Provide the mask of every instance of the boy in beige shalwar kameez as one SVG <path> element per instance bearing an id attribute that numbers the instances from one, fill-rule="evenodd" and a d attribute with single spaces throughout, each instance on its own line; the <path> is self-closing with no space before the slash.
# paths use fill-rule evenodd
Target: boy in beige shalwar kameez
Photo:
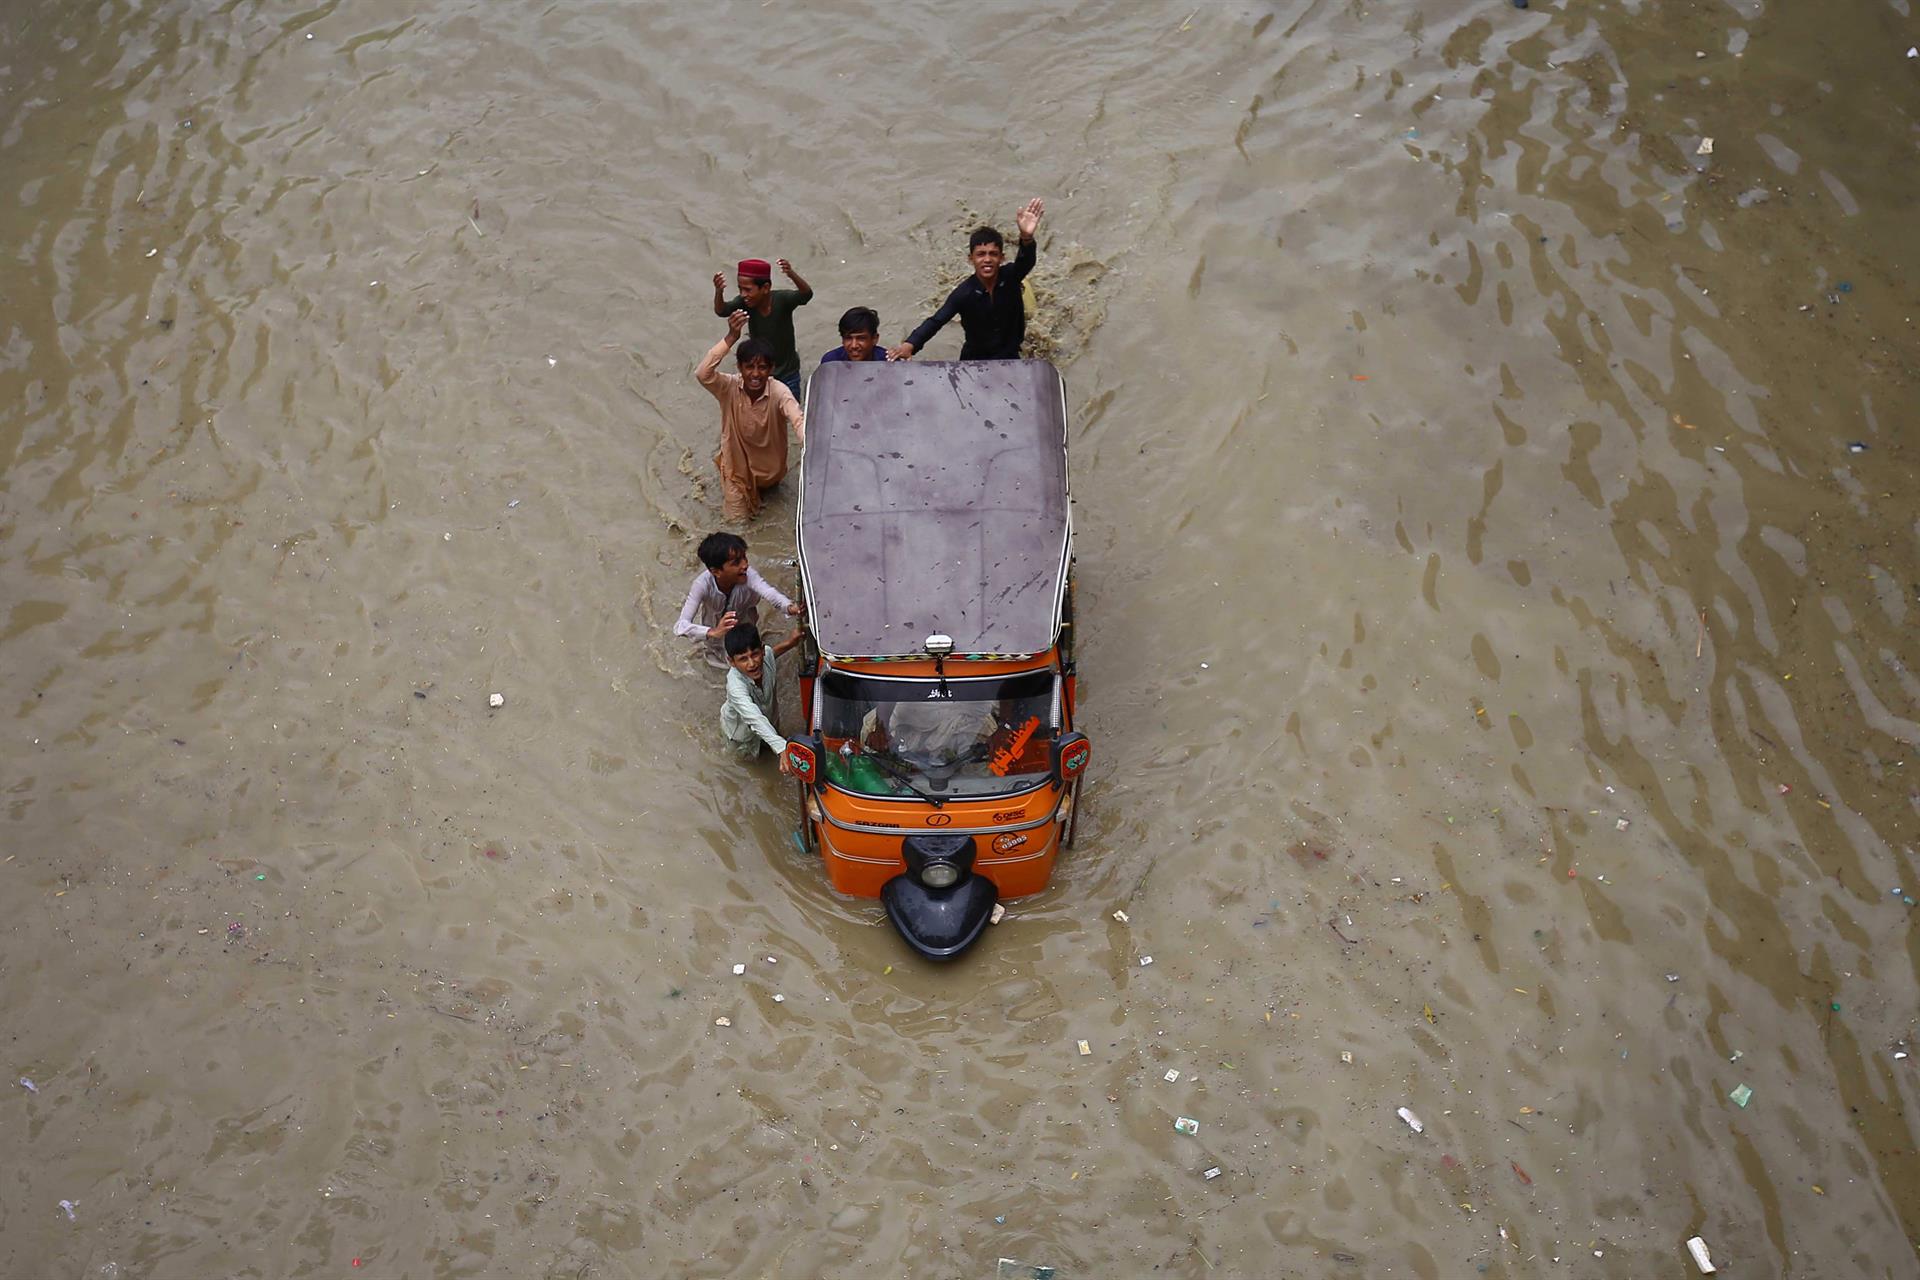
<path id="1" fill-rule="evenodd" d="M 804 418 L 797 400 L 787 387 L 772 379 L 773 353 L 763 342 L 751 338 L 739 342 L 748 314 L 740 310 L 729 317 L 727 335 L 708 352 L 696 369 L 696 380 L 719 400 L 721 412 L 721 437 L 715 461 L 721 480 L 725 516 L 730 520 L 745 520 L 760 510 L 762 491 L 780 482 L 788 468 L 787 425 L 804 447 Z M 738 341 L 737 375 L 718 372 L 719 363 Z"/>

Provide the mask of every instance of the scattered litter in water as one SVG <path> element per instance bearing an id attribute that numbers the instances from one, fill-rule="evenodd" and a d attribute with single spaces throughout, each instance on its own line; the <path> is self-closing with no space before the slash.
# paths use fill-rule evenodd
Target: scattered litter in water
<path id="1" fill-rule="evenodd" d="M 509 509 L 517 508 L 520 504 L 521 500 L 516 498 L 516 499 L 511 500 L 506 504 Z"/>
<path id="2" fill-rule="evenodd" d="M 1006 910 L 1003 904 L 997 903 L 993 907 L 990 917 L 989 923 L 993 925 L 997 925 L 1005 918 Z"/>
<path id="3" fill-rule="evenodd" d="M 998 1259 L 997 1280 L 1054 1280 L 1056 1273 L 1054 1266 L 1026 1263 L 1006 1258 Z"/>
<path id="4" fill-rule="evenodd" d="M 1143 967 L 1150 966 L 1153 962 L 1153 958 L 1150 954 L 1140 957 L 1139 965 Z"/>
<path id="5" fill-rule="evenodd" d="M 1340 1056 L 1341 1062 L 1345 1065 L 1352 1065 L 1354 1061 L 1354 1056 L 1351 1051 L 1341 1051 Z"/>
<path id="6" fill-rule="evenodd" d="M 1618 818 L 1615 824 L 1616 830 L 1627 830 L 1630 824 L 1629 820 L 1625 818 Z"/>
<path id="7" fill-rule="evenodd" d="M 1753 1092 L 1750 1087 L 1742 1083 L 1729 1093 L 1729 1099 L 1742 1108 L 1747 1107 Z"/>
<path id="8" fill-rule="evenodd" d="M 1124 910 L 1117 910 L 1112 913 L 1112 918 L 1117 921 L 1124 924 L 1129 922 L 1130 918 Z"/>
<path id="9" fill-rule="evenodd" d="M 1859 454 L 1868 451 L 1869 447 L 1865 442 L 1857 441 L 1849 442 L 1847 448 L 1850 453 Z"/>
<path id="10" fill-rule="evenodd" d="M 1707 1245 L 1701 1237 L 1695 1236 L 1686 1240 L 1686 1247 L 1696 1265 L 1702 1274 L 1714 1274 L 1717 1269 L 1711 1260 Z"/>
<path id="11" fill-rule="evenodd" d="M 1213 1166 L 1203 1171 L 1202 1175 L 1205 1180 L 1212 1180 L 1218 1178 L 1221 1174 L 1222 1170 L 1217 1166 Z"/>
<path id="12" fill-rule="evenodd" d="M 1089 1056 L 1092 1052 L 1089 1041 L 1083 1039 L 1076 1042 L 1079 1056 Z"/>
<path id="13" fill-rule="evenodd" d="M 785 995 L 776 993 L 772 998 L 775 1003 L 784 1003 L 785 999 Z"/>
<path id="14" fill-rule="evenodd" d="M 1171 1083 L 1177 1082 L 1180 1078 L 1181 1074 L 1179 1070 L 1170 1068 L 1166 1072 L 1163 1078 L 1166 1082 Z"/>
<path id="15" fill-rule="evenodd" d="M 746 967 L 744 963 L 737 963 L 732 966 L 732 973 L 737 976 L 744 974 Z"/>
<path id="16" fill-rule="evenodd" d="M 1199 1125 L 1197 1120 L 1187 1117 L 1177 1117 L 1174 1126 L 1177 1131 L 1190 1136 L 1197 1135 Z"/>
<path id="17" fill-rule="evenodd" d="M 19 1078 L 18 1084 L 30 1092 L 36 1094 L 40 1091 L 34 1081 L 24 1076 Z"/>
<path id="18" fill-rule="evenodd" d="M 1674 983 L 1680 980 L 1681 975 L 1677 973 L 1669 973 L 1665 975 L 1665 980 L 1670 983 Z"/>
<path id="19" fill-rule="evenodd" d="M 1417 1115 L 1408 1108 L 1403 1106 L 1397 1109 L 1397 1115 L 1417 1134 L 1424 1133 L 1424 1125 Z"/>
<path id="20" fill-rule="evenodd" d="M 725 1016 L 720 1016 L 715 1019 L 715 1026 L 724 1028 L 732 1026 L 731 1019 Z"/>
<path id="21" fill-rule="evenodd" d="M 488 700 L 488 704 L 490 708 L 497 709 L 504 706 L 505 700 L 504 695 L 496 692 L 490 694 Z"/>
<path id="22" fill-rule="evenodd" d="M 1714 140 L 1710 137 L 1706 137 L 1701 140 L 1696 150 L 1696 155 L 1704 156 L 1713 154 L 1714 146 Z"/>
<path id="23" fill-rule="evenodd" d="M 58 1201 L 58 1206 L 64 1213 L 69 1221 L 76 1221 L 76 1210 L 78 1202 L 64 1199 Z"/>

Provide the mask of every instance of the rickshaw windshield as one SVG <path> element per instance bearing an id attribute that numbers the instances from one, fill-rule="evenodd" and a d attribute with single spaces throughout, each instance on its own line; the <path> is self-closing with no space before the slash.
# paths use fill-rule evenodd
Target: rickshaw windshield
<path id="1" fill-rule="evenodd" d="M 1049 669 L 991 678 L 947 678 L 943 697 L 939 680 L 878 678 L 831 670 L 821 677 L 820 723 L 826 781 L 852 792 L 886 797 L 955 799 L 1005 795 L 1037 786 L 1049 777 L 1051 744 L 1058 732 L 1056 677 Z"/>

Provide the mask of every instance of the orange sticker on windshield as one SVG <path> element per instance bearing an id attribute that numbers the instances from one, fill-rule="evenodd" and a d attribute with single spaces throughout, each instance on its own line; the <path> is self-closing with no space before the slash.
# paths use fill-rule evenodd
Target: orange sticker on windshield
<path id="1" fill-rule="evenodd" d="M 990 770 L 997 776 L 1005 777 L 1012 769 L 1015 763 L 1040 727 L 1040 717 L 1033 716 L 1015 731 L 1006 744 L 992 753 L 989 763 Z"/>

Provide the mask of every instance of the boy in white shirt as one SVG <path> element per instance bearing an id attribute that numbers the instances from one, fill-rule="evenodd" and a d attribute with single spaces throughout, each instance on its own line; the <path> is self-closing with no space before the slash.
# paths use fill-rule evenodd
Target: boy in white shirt
<path id="1" fill-rule="evenodd" d="M 698 555 L 705 568 L 693 580 L 673 633 L 694 640 L 695 651 L 716 667 L 728 666 L 721 643 L 730 628 L 743 623 L 756 625 L 760 599 L 797 618 L 803 609 L 765 580 L 748 562 L 746 541 L 734 533 L 718 532 L 709 535 L 699 544 Z"/>

